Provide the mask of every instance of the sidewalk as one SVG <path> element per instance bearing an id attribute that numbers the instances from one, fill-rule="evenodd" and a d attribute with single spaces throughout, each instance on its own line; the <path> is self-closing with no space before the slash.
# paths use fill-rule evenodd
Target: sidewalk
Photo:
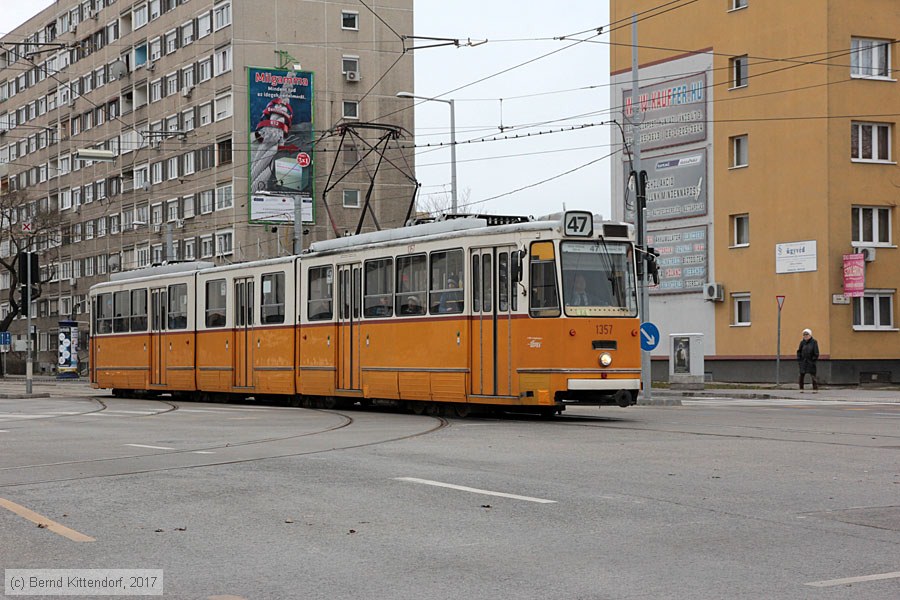
<path id="1" fill-rule="evenodd" d="M 733 384 L 707 383 L 704 390 L 684 390 L 653 387 L 651 393 L 654 398 L 658 395 L 663 398 L 671 399 L 682 398 L 729 398 L 737 400 L 744 399 L 780 399 L 814 401 L 887 403 L 900 403 L 900 386 L 882 386 L 878 387 L 858 386 L 820 386 L 819 392 L 814 392 L 808 387 L 802 391 L 794 384 L 784 384 L 776 388 L 773 384 L 766 384 L 739 386 Z"/>

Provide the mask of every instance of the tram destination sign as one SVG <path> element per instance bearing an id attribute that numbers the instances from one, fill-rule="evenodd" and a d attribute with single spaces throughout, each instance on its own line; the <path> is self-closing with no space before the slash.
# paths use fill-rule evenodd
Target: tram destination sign
<path id="1" fill-rule="evenodd" d="M 641 150 L 646 151 L 704 141 L 707 137 L 707 80 L 705 71 L 696 74 L 639 88 L 639 101 L 641 124 L 639 128 L 640 133 L 638 138 Z M 625 132 L 626 144 L 631 146 L 633 142 L 633 128 L 630 124 L 634 118 L 631 89 L 623 91 L 622 105 L 626 123 Z"/>
<path id="2" fill-rule="evenodd" d="M 707 215 L 707 165 L 706 150 L 702 148 L 642 160 L 642 166 L 647 172 L 647 221 L 651 222 Z M 626 220 L 635 223 L 633 206 L 626 208 Z M 630 166 L 627 161 L 623 163 L 625 181 L 629 181 Z M 634 198 L 634 189 L 628 196 Z M 628 184 L 633 187 L 633 183 Z"/>
<path id="3" fill-rule="evenodd" d="M 652 295 L 692 292 L 701 292 L 708 277 L 707 225 L 700 226 L 652 231 L 647 233 L 647 243 L 661 254 L 658 259 L 660 278 L 659 286 L 649 288 Z"/>

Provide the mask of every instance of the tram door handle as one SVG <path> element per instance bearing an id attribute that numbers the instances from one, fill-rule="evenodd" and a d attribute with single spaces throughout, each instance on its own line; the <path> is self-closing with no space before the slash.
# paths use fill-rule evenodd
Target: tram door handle
<path id="1" fill-rule="evenodd" d="M 261 340 L 262 339 L 258 338 L 257 343 L 257 348 L 259 349 L 261 346 Z"/>

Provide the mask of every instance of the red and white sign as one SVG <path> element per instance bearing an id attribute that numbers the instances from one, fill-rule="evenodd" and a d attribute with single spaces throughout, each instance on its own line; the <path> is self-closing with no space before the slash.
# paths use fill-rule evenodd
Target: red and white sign
<path id="1" fill-rule="evenodd" d="M 851 298 L 864 296 L 865 286 L 865 263 L 864 254 L 861 253 L 843 254 L 843 281 L 844 295 Z"/>
<path id="2" fill-rule="evenodd" d="M 783 295 L 777 295 L 776 298 L 778 306 L 778 310 L 781 311 L 785 300 L 785 296 Z"/>
<path id="3" fill-rule="evenodd" d="M 21 224 L 21 229 L 22 233 L 33 233 L 32 223 L 28 221 L 23 221 Z"/>
<path id="4" fill-rule="evenodd" d="M 305 152 L 301 152 L 297 155 L 297 159 L 298 164 L 302 167 L 308 167 L 311 163 L 311 158 L 309 154 Z"/>

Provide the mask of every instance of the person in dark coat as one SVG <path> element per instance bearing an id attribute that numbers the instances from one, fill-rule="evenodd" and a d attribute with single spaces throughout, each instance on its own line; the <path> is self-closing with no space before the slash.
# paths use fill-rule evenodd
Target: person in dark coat
<path id="1" fill-rule="evenodd" d="M 797 357 L 799 364 L 799 389 L 803 391 L 805 375 L 810 374 L 814 392 L 818 390 L 818 384 L 816 374 L 816 365 L 819 355 L 819 350 L 817 341 L 813 338 L 811 330 L 807 328 L 802 331 L 802 339 L 797 351 Z"/>

